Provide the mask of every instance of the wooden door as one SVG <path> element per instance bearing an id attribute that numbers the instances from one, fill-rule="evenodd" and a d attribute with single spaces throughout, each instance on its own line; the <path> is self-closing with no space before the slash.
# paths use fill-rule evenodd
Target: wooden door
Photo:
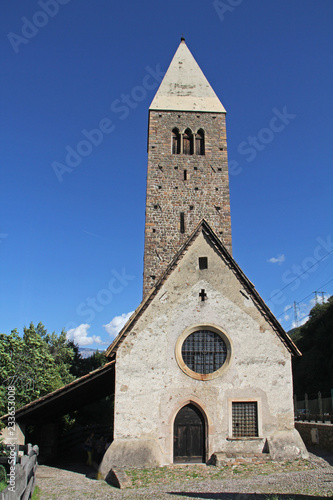
<path id="1" fill-rule="evenodd" d="M 185 463 L 189 462 L 194 463 L 200 463 L 205 462 L 205 425 L 203 416 L 200 411 L 196 406 L 189 404 L 181 409 L 177 415 L 174 424 L 174 463 Z"/>

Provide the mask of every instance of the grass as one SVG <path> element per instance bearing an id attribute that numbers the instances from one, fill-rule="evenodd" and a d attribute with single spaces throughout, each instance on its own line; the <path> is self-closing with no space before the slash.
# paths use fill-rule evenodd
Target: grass
<path id="1" fill-rule="evenodd" d="M 39 487 L 37 486 L 35 486 L 33 494 L 31 498 L 31 500 L 40 500 L 40 496 L 41 492 Z"/>
<path id="2" fill-rule="evenodd" d="M 172 466 L 155 468 L 137 469 L 127 469 L 125 472 L 130 479 L 132 484 L 131 488 L 136 488 L 148 486 L 156 484 L 169 484 L 176 481 L 185 482 L 192 480 L 203 481 L 209 479 L 215 480 L 231 478 L 235 476 L 241 479 L 250 477 L 253 473 L 267 475 L 279 472 L 290 472 L 312 468 L 308 461 L 302 460 L 292 462 L 270 462 L 259 465 L 248 463 L 218 467 L 189 465 L 185 466 Z M 278 497 L 268 497 L 267 500 L 279 500 Z"/>
<path id="3" fill-rule="evenodd" d="M 2 491 L 8 486 L 7 482 L 3 481 L 0 481 L 0 492 Z"/>
<path id="4" fill-rule="evenodd" d="M 38 486 L 36 486 L 34 490 L 33 495 L 32 494 L 31 500 L 40 500 L 40 490 Z M 0 481 L 0 492 L 7 488 L 8 484 L 6 481 Z"/>
<path id="5" fill-rule="evenodd" d="M 264 499 L 267 500 L 295 500 L 299 499 L 299 495 L 292 495 L 291 497 L 285 498 L 285 495 L 282 496 L 276 495 L 272 496 L 268 496 Z M 310 497 L 311 496 L 307 497 L 310 499 L 313 498 L 312 496 Z M 305 498 L 303 495 L 302 498 Z"/>

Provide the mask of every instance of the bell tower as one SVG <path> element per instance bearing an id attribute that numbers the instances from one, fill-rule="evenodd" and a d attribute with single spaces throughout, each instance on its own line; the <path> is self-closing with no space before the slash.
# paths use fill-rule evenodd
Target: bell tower
<path id="1" fill-rule="evenodd" d="M 182 37 L 181 42 L 154 98 L 149 109 L 148 148 L 148 159 L 145 236 L 143 296 L 152 288 L 180 247 L 190 235 L 202 218 L 206 219 L 230 253 L 232 252 L 229 188 L 225 118 L 226 111 L 202 72 Z"/>

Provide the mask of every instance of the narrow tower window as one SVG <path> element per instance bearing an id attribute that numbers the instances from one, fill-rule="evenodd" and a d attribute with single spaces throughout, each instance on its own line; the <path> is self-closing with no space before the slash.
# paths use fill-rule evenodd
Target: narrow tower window
<path id="1" fill-rule="evenodd" d="M 204 155 L 205 153 L 204 134 L 203 130 L 201 128 L 197 133 L 195 137 L 196 150 L 196 154 L 199 155 Z"/>
<path id="2" fill-rule="evenodd" d="M 200 270 L 207 269 L 208 269 L 208 258 L 206 257 L 199 257 L 199 268 Z"/>
<path id="3" fill-rule="evenodd" d="M 187 179 L 187 170 L 184 170 L 183 174 L 184 172 L 184 181 L 188 180 Z"/>
<path id="4" fill-rule="evenodd" d="M 183 136 L 183 153 L 187 155 L 192 155 L 193 153 L 193 135 L 190 129 L 186 129 L 186 130 Z"/>
<path id="5" fill-rule="evenodd" d="M 172 154 L 179 154 L 180 152 L 180 134 L 177 128 L 174 128 L 172 132 Z"/>
<path id="6" fill-rule="evenodd" d="M 185 227 L 184 212 L 181 212 L 180 215 L 180 231 L 181 233 L 185 233 Z"/>

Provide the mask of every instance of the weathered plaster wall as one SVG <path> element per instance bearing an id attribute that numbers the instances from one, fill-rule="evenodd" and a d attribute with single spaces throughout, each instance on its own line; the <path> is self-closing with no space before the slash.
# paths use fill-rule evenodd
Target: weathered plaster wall
<path id="1" fill-rule="evenodd" d="M 117 353 L 116 375 L 115 440 L 153 440 L 158 446 L 162 463 L 172 463 L 173 420 L 180 408 L 189 401 L 195 402 L 204 410 L 208 429 L 208 457 L 214 452 L 238 450 L 261 451 L 266 437 L 278 431 L 292 431 L 294 427 L 293 413 L 291 360 L 287 349 L 257 309 L 230 269 L 223 263 L 221 258 L 207 242 L 204 236 L 200 234 L 137 323 L 134 328 L 121 345 Z M 221 329 L 230 340 L 232 348 L 231 360 L 228 368 L 220 377 L 207 381 L 195 380 L 187 375 L 179 368 L 175 356 L 175 346 L 178 338 L 189 326 L 211 324 Z M 231 437 L 231 400 L 258 400 L 259 414 L 259 435 L 264 439 L 237 441 L 227 439 Z M 198 270 L 198 257 L 208 256 L 208 270 Z M 202 303 L 198 294 L 203 287 L 208 299 Z"/>

